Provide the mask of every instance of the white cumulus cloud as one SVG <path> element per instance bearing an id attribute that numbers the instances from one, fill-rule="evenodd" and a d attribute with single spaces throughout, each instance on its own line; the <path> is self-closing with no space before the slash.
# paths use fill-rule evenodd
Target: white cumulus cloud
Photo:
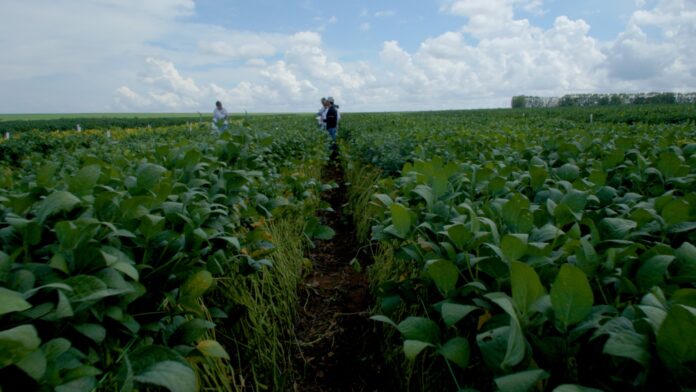
<path id="1" fill-rule="evenodd" d="M 355 50 L 335 44 L 335 39 L 322 40 L 323 28 L 332 25 L 327 38 L 347 25 L 362 30 L 359 40 L 391 30 L 380 28 L 395 22 L 396 10 L 356 8 L 353 17 L 308 17 L 309 26 L 293 30 L 249 31 L 199 21 L 195 0 L 60 0 L 6 0 L 0 13 L 0 110 L 12 112 L 109 111 L 208 111 L 219 98 L 231 111 L 311 111 L 321 96 L 335 96 L 343 110 L 401 110 L 508 106 L 512 94 L 557 95 L 577 92 L 696 91 L 696 0 L 635 0 L 636 9 L 627 15 L 621 32 L 611 39 L 600 40 L 592 35 L 592 26 L 585 20 L 556 14 L 550 25 L 539 25 L 537 16 L 545 14 L 554 3 L 541 0 L 440 0 L 439 10 L 458 24 L 420 37 L 382 36 L 376 53 L 355 54 Z"/>

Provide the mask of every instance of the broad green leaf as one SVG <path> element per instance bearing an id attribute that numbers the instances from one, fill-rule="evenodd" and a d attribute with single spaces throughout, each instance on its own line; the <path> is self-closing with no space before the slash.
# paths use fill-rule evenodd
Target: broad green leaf
<path id="1" fill-rule="evenodd" d="M 370 319 L 388 324 L 393 326 L 396 328 L 398 328 L 396 323 L 389 318 L 389 317 L 382 315 L 373 315 L 375 316 L 371 316 Z"/>
<path id="2" fill-rule="evenodd" d="M 389 207 L 395 202 L 387 195 L 385 194 L 374 194 L 374 197 L 380 201 L 384 206 Z"/>
<path id="3" fill-rule="evenodd" d="M 686 201 L 682 200 L 672 200 L 664 206 L 661 212 L 661 215 L 667 225 L 672 225 L 681 223 L 689 220 L 690 215 L 689 213 L 690 209 L 689 205 Z"/>
<path id="4" fill-rule="evenodd" d="M 411 216 L 409 210 L 401 204 L 393 203 L 390 208 L 392 216 L 392 220 L 393 224 L 397 231 L 400 236 L 404 238 L 408 235 L 411 227 Z"/>
<path id="5" fill-rule="evenodd" d="M 59 298 L 58 303 L 56 307 L 55 314 L 56 319 L 66 318 L 74 316 L 74 312 L 71 305 L 70 301 L 67 296 L 62 290 L 58 290 L 58 294 Z"/>
<path id="6" fill-rule="evenodd" d="M 30 354 L 38 348 L 41 342 L 38 336 L 37 331 L 33 325 L 22 325 L 9 329 L 0 331 L 0 354 L 0 369 L 20 361 L 25 357 Z"/>
<path id="7" fill-rule="evenodd" d="M 444 321 L 448 328 L 454 325 L 465 317 L 472 312 L 478 309 L 478 307 L 469 305 L 465 305 L 453 303 L 444 303 L 441 309 L 441 313 Z"/>
<path id="8" fill-rule="evenodd" d="M 13 312 L 23 311 L 27 309 L 31 308 L 31 304 L 24 299 L 20 293 L 0 287 L 0 315 L 2 315 Z"/>
<path id="9" fill-rule="evenodd" d="M 673 293 L 670 299 L 671 303 L 676 304 L 680 304 L 696 308 L 696 289 L 688 288 L 686 289 L 679 289 Z"/>
<path id="10" fill-rule="evenodd" d="M 603 352 L 610 355 L 632 359 L 644 366 L 648 365 L 650 360 L 649 347 L 649 341 L 647 336 L 639 334 L 633 331 L 625 331 L 611 334 L 604 347 Z"/>
<path id="11" fill-rule="evenodd" d="M 172 335 L 170 339 L 170 342 L 182 344 L 191 344 L 195 342 L 199 339 L 206 333 L 214 328 L 216 324 L 212 322 L 198 318 L 194 318 L 185 322 L 178 327 Z"/>
<path id="12" fill-rule="evenodd" d="M 573 189 L 572 189 L 566 194 L 565 194 L 561 200 L 560 204 L 566 205 L 574 212 L 581 212 L 584 210 L 587 203 L 588 197 L 587 193 Z"/>
<path id="13" fill-rule="evenodd" d="M 61 221 L 55 224 L 54 229 L 59 242 L 61 250 L 66 251 L 70 251 L 76 249 L 86 242 L 92 239 L 99 228 L 97 224 L 91 224 L 87 222 L 78 220 L 76 221 Z"/>
<path id="14" fill-rule="evenodd" d="M 196 390 L 196 379 L 193 370 L 188 366 L 179 362 L 171 361 L 161 361 L 153 364 L 142 371 L 134 375 L 133 379 L 140 383 L 162 386 L 172 392 L 192 392 Z"/>
<path id="15" fill-rule="evenodd" d="M 549 223 L 540 228 L 535 228 L 532 232 L 529 237 L 529 242 L 545 242 L 553 240 L 560 236 L 564 234 L 564 232 L 555 226 Z"/>
<path id="16" fill-rule="evenodd" d="M 184 157 L 181 161 L 179 166 L 184 167 L 189 170 L 194 169 L 195 165 L 199 163 L 203 155 L 200 151 L 193 149 L 187 151 Z"/>
<path id="17" fill-rule="evenodd" d="M 111 266 L 111 267 L 123 273 L 131 278 L 136 281 L 139 279 L 139 274 L 135 266 L 127 262 L 120 261 Z"/>
<path id="18" fill-rule="evenodd" d="M 580 238 L 580 247 L 576 250 L 577 266 L 587 274 L 593 276 L 599 266 L 601 261 L 593 245 L 588 241 L 587 237 Z"/>
<path id="19" fill-rule="evenodd" d="M 448 179 L 451 174 L 449 170 L 437 170 L 433 173 L 432 184 L 432 192 L 435 198 L 439 198 L 447 192 Z"/>
<path id="20" fill-rule="evenodd" d="M 548 172 L 545 167 L 541 166 L 532 166 L 529 168 L 529 172 L 531 180 L 531 185 L 534 190 L 539 189 L 544 183 L 548 176 Z"/>
<path id="21" fill-rule="evenodd" d="M 667 314 L 665 310 L 654 306 L 644 305 L 639 305 L 638 308 L 645 314 L 645 318 L 656 333 L 658 331 Z"/>
<path id="22" fill-rule="evenodd" d="M 406 340 L 414 340 L 436 344 L 440 341 L 440 330 L 436 323 L 429 319 L 421 317 L 415 317 L 411 316 L 399 323 L 397 327 L 400 332 Z"/>
<path id="23" fill-rule="evenodd" d="M 40 223 L 34 219 L 30 220 L 19 218 L 7 217 L 6 219 L 10 226 L 20 233 L 22 239 L 27 245 L 32 246 L 37 245 L 41 242 L 41 238 L 43 229 Z"/>
<path id="24" fill-rule="evenodd" d="M 165 347 L 154 345 L 148 345 L 135 350 L 129 357 L 129 366 L 126 366 L 137 382 L 165 387 L 172 392 L 191 392 L 196 390 L 196 377 L 193 371 L 184 358 L 173 350 Z"/>
<path id="25" fill-rule="evenodd" d="M 573 211 L 568 205 L 564 204 L 558 204 L 553 211 L 554 222 L 561 227 L 573 222 L 579 222 L 582 218 L 582 213 Z"/>
<path id="26" fill-rule="evenodd" d="M 594 300 L 593 294 L 586 276 L 584 272 L 578 268 L 569 264 L 564 264 L 561 268 L 555 280 L 550 292 L 551 302 L 556 318 L 560 325 L 562 330 L 566 330 L 569 326 L 579 322 L 585 318 L 591 311 Z"/>
<path id="27" fill-rule="evenodd" d="M 541 283 L 538 275 L 534 269 L 528 265 L 520 262 L 514 261 L 511 265 L 510 271 L 511 281 L 512 297 L 517 307 L 523 315 L 527 315 L 533 305 L 538 299 L 546 294 L 544 287 Z"/>
<path id="28" fill-rule="evenodd" d="M 87 275 L 79 275 L 66 279 L 63 283 L 71 287 L 73 291 L 67 293 L 68 298 L 74 303 L 78 302 L 93 301 L 107 297 L 124 293 L 122 291 L 111 289 L 101 280 L 95 276 Z"/>
<path id="29" fill-rule="evenodd" d="M 95 377 L 91 376 L 87 376 L 72 380 L 64 384 L 60 385 L 55 388 L 55 392 L 90 392 L 94 390 L 97 385 L 97 381 Z"/>
<path id="30" fill-rule="evenodd" d="M 49 195 L 39 203 L 36 214 L 40 223 L 43 224 L 49 216 L 53 215 L 60 212 L 73 210 L 76 206 L 80 204 L 80 199 L 71 193 L 66 191 L 55 191 Z"/>
<path id="31" fill-rule="evenodd" d="M 64 338 L 57 338 L 49 341 L 44 344 L 41 349 L 45 353 L 46 357 L 49 362 L 54 361 L 61 355 L 66 352 L 71 348 L 71 342 Z"/>
<path id="32" fill-rule="evenodd" d="M 532 369 L 496 378 L 494 381 L 497 387 L 500 392 L 526 392 L 535 389 L 536 384 L 543 379 L 550 377 L 548 373 L 541 369 Z"/>
<path id="33" fill-rule="evenodd" d="M 484 295 L 485 298 L 487 298 L 499 306 L 512 318 L 517 319 L 518 315 L 516 310 L 515 305 L 512 300 L 507 294 L 500 292 L 489 293 Z"/>
<path id="34" fill-rule="evenodd" d="M 362 265 L 360 265 L 360 262 L 357 258 L 353 257 L 348 263 L 349 266 L 351 266 L 355 272 L 359 273 L 362 272 Z"/>
<path id="35" fill-rule="evenodd" d="M 677 273 L 671 278 L 675 281 L 686 283 L 696 281 L 696 247 L 688 242 L 684 242 L 675 252 L 677 259 L 675 263 Z"/>
<path id="36" fill-rule="evenodd" d="M 600 230 L 606 235 L 606 239 L 624 239 L 631 230 L 637 228 L 637 223 L 634 221 L 625 219 L 617 218 L 605 218 L 600 221 L 599 226 Z"/>
<path id="37" fill-rule="evenodd" d="M 418 195 L 425 200 L 428 208 L 432 208 L 435 198 L 435 196 L 432 188 L 426 185 L 417 185 L 412 192 Z"/>
<path id="38" fill-rule="evenodd" d="M 15 365 L 21 369 L 27 374 L 35 380 L 40 381 L 44 376 L 46 372 L 47 366 L 47 362 L 45 354 L 42 350 L 35 350 L 30 354 L 25 357 Z"/>
<path id="39" fill-rule="evenodd" d="M 529 211 L 530 203 L 528 199 L 522 194 L 515 194 L 505 203 L 502 209 L 502 215 L 504 223 L 506 224 L 515 231 L 520 232 L 527 232 L 527 228 L 531 229 L 530 215 Z"/>
<path id="40" fill-rule="evenodd" d="M 318 226 L 313 235 L 313 239 L 314 238 L 321 240 L 331 240 L 335 235 L 336 234 L 334 230 L 330 227 L 326 225 L 322 225 Z"/>
<path id="41" fill-rule="evenodd" d="M 463 369 L 467 367 L 469 361 L 470 351 L 470 346 L 468 340 L 462 337 L 454 337 L 446 342 L 437 352 L 447 359 L 453 362 Z"/>
<path id="42" fill-rule="evenodd" d="M 667 228 L 667 233 L 672 234 L 677 234 L 684 233 L 696 230 L 696 221 L 691 221 L 687 222 L 683 222 L 672 225 Z"/>
<path id="43" fill-rule="evenodd" d="M 138 169 L 136 173 L 137 177 L 137 185 L 140 189 L 147 190 L 151 190 L 159 181 L 163 174 L 167 171 L 164 167 L 157 165 L 149 163 L 143 163 Z"/>
<path id="44" fill-rule="evenodd" d="M 503 253 L 509 262 L 515 261 L 519 260 L 522 256 L 524 256 L 527 249 L 528 235 L 524 234 L 506 234 L 501 240 L 500 248 L 501 248 Z"/>
<path id="45" fill-rule="evenodd" d="M 66 181 L 69 186 L 69 190 L 75 194 L 79 195 L 83 195 L 91 193 L 93 188 L 95 187 L 101 174 L 101 167 L 98 165 L 90 165 L 84 167 Z"/>
<path id="46" fill-rule="evenodd" d="M 672 368 L 676 368 L 680 365 L 690 361 L 696 361 L 696 333 L 696 308 L 679 305 L 673 305 L 669 311 L 666 318 L 662 323 L 657 334 L 657 346 L 658 352 L 663 361 Z"/>
<path id="47" fill-rule="evenodd" d="M 603 206 L 612 203 L 615 198 L 616 198 L 618 193 L 615 188 L 608 186 L 602 186 L 595 194 L 598 199 Z"/>
<path id="48" fill-rule="evenodd" d="M 87 365 L 83 365 L 76 368 L 68 370 L 65 375 L 65 379 L 71 379 L 95 376 L 102 374 L 103 372 L 99 369 L 93 366 Z M 73 351 L 72 355 L 77 354 L 76 356 L 80 355 Z"/>
<path id="49" fill-rule="evenodd" d="M 599 170 L 592 170 L 589 175 L 588 179 L 594 184 L 597 186 L 604 186 L 606 183 L 607 178 L 607 174 L 605 171 Z"/>
<path id="50" fill-rule="evenodd" d="M 404 353 L 407 359 L 411 360 L 415 360 L 415 359 L 420 352 L 427 347 L 433 347 L 433 344 L 426 342 L 415 340 L 406 339 L 403 343 L 403 347 Z"/>
<path id="51" fill-rule="evenodd" d="M 213 340 L 204 340 L 197 343 L 196 347 L 202 354 L 208 357 L 213 357 L 217 358 L 230 359 L 229 355 L 222 346 L 217 341 Z"/>
<path id="52" fill-rule="evenodd" d="M 510 316 L 510 323 L 509 334 L 507 338 L 506 350 L 505 355 L 500 365 L 501 369 L 508 369 L 516 365 L 524 359 L 526 348 L 526 342 L 522 331 L 514 304 L 511 298 L 503 293 L 496 292 L 483 295 L 498 305 Z"/>
<path id="53" fill-rule="evenodd" d="M 448 237 L 457 248 L 458 249 L 463 249 L 469 241 L 473 238 L 473 234 L 465 225 L 461 224 L 453 224 L 455 225 L 446 226 L 446 232 Z"/>
<path id="54" fill-rule="evenodd" d="M 451 261 L 443 259 L 436 260 L 427 261 L 426 269 L 429 275 L 443 296 L 447 297 L 452 292 L 455 290 L 459 275 L 459 272 L 457 268 Z"/>
<path id="55" fill-rule="evenodd" d="M 656 255 L 645 261 L 639 269 L 636 276 L 639 284 L 643 289 L 649 289 L 654 286 L 659 285 L 664 281 L 664 276 L 669 266 L 676 257 L 669 255 Z"/>
<path id="56" fill-rule="evenodd" d="M 686 262 L 689 264 L 696 264 L 696 246 L 695 246 L 688 242 L 684 242 L 681 247 L 676 250 L 676 256 L 682 261 Z"/>
<path id="57" fill-rule="evenodd" d="M 577 179 L 580 175 L 580 171 L 577 166 L 572 164 L 567 163 L 562 166 L 558 168 L 556 172 L 559 177 L 563 180 L 571 182 Z"/>
<path id="58" fill-rule="evenodd" d="M 664 152 L 660 154 L 657 164 L 657 168 L 662 172 L 664 176 L 668 178 L 675 177 L 680 177 L 688 174 L 688 169 L 683 169 L 682 164 L 682 160 L 678 155 L 671 151 L 667 152 Z"/>
<path id="59" fill-rule="evenodd" d="M 140 216 L 141 222 L 139 229 L 143 234 L 147 238 L 151 238 L 156 235 L 160 233 L 164 228 L 166 221 L 164 217 L 157 215 L 150 214 L 146 214 L 141 217 Z"/>
<path id="60" fill-rule="evenodd" d="M 37 171 L 36 180 L 39 187 L 49 188 L 54 186 L 56 182 L 56 178 L 55 174 L 59 166 L 59 162 L 49 161 L 40 167 Z"/>
<path id="61" fill-rule="evenodd" d="M 526 351 L 526 342 L 521 327 L 517 318 L 511 316 L 510 321 L 510 327 L 505 356 L 501 365 L 501 369 L 509 369 L 517 365 L 524 359 Z"/>
<path id="62" fill-rule="evenodd" d="M 136 281 L 139 279 L 139 274 L 134 265 L 135 263 L 124 253 L 120 250 L 116 248 L 108 246 L 103 246 L 100 251 L 105 261 L 106 265 L 115 269 L 123 273 Z"/>
<path id="63" fill-rule="evenodd" d="M 508 326 L 505 326 L 486 331 L 477 335 L 476 341 L 485 363 L 490 369 L 499 369 L 504 359 L 507 347 L 507 343 L 510 329 Z"/>
<path id="64" fill-rule="evenodd" d="M 107 332 L 105 328 L 98 324 L 89 323 L 85 324 L 72 325 L 74 329 L 86 336 L 92 340 L 97 343 L 103 342 L 106 337 Z"/>
<path id="65" fill-rule="evenodd" d="M 488 186 L 488 190 L 491 194 L 495 194 L 501 192 L 505 190 L 506 181 L 504 177 L 496 176 L 489 181 Z"/>
<path id="66" fill-rule="evenodd" d="M 200 297 L 214 284 L 214 279 L 211 273 L 206 270 L 201 270 L 190 276 L 182 286 L 180 290 L 180 297 L 196 298 Z"/>
<path id="67" fill-rule="evenodd" d="M 403 302 L 402 298 L 397 293 L 392 295 L 388 295 L 379 299 L 379 307 L 382 312 L 388 314 L 393 314 L 399 307 Z M 396 324 L 393 325 L 396 327 Z"/>
<path id="68" fill-rule="evenodd" d="M 0 251 L 0 283 L 6 283 L 10 275 L 12 268 L 12 262 L 9 256 L 5 252 Z"/>

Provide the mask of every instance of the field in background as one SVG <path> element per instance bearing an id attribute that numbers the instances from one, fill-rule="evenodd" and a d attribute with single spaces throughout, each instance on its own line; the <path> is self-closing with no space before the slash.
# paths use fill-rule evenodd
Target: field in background
<path id="1" fill-rule="evenodd" d="M 67 119 L 96 118 L 167 118 L 190 117 L 197 117 L 199 113 L 36 113 L 32 114 L 0 114 L 0 121 L 33 120 Z M 205 116 L 209 113 L 201 113 Z"/>
<path id="2" fill-rule="evenodd" d="M 100 118 L 101 119 L 108 118 L 106 119 L 115 118 L 119 119 L 144 118 L 191 118 L 200 116 L 196 111 L 191 113 L 45 113 L 23 114 L 0 114 L 0 121 L 24 121 L 43 120 L 66 119 Z M 242 116 L 247 115 L 251 116 L 266 115 L 270 113 L 238 113 L 230 112 L 230 116 Z M 200 112 L 204 119 L 212 117 L 212 109 L 210 112 Z"/>
<path id="3" fill-rule="evenodd" d="M 381 371 L 380 380 L 399 390 L 554 391 L 687 390 L 696 384 L 696 105 L 649 105 L 641 106 L 344 114 L 335 150 L 326 133 L 318 130 L 312 114 L 233 116 L 228 133 L 211 132 L 209 115 L 201 123 L 188 117 L 39 119 L 0 122 L 10 135 L 0 140 L 0 353 L 0 389 L 19 377 L 29 389 L 66 389 L 79 384 L 88 389 L 133 391 L 158 385 L 174 391 L 215 390 L 288 390 L 302 376 L 310 382 L 341 368 L 363 375 L 341 357 L 346 346 L 366 347 L 352 357 L 373 358 L 362 365 Z M 366 271 L 373 310 L 314 314 L 302 321 L 303 295 L 325 290 L 316 282 L 331 275 L 313 257 L 342 242 L 339 233 L 356 233 L 356 243 L 340 250 L 353 260 L 326 259 L 356 272 Z M 368 338 L 345 326 L 344 315 L 359 318 L 369 327 Z M 323 292 L 337 304 L 356 293 L 353 286 Z M 320 346 L 326 358 L 308 354 L 314 342 L 325 338 L 341 344 Z M 339 191 L 347 198 L 328 205 L 324 196 Z M 310 324 L 317 334 L 305 336 L 295 326 Z M 341 168 L 341 176 L 326 178 L 327 167 Z M 352 282 L 343 275 L 335 275 L 336 281 Z M 350 390 L 385 390 L 361 386 Z"/>

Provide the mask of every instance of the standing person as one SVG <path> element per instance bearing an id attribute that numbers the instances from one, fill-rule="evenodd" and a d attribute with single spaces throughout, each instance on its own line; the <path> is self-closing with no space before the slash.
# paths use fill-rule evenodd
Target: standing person
<path id="1" fill-rule="evenodd" d="M 338 113 L 334 105 L 334 100 L 332 97 L 328 97 L 326 100 L 328 103 L 328 108 L 326 114 L 326 128 L 335 144 L 338 122 Z"/>
<path id="2" fill-rule="evenodd" d="M 326 98 L 322 97 L 320 103 L 321 101 L 321 107 L 318 112 L 317 111 L 316 117 L 320 130 L 324 130 L 326 129 L 326 125 L 325 123 L 327 107 L 326 102 Z"/>
<path id="3" fill-rule="evenodd" d="M 214 128 L 220 132 L 225 131 L 228 126 L 228 113 L 220 101 L 216 101 L 216 107 L 213 113 L 213 124 Z M 221 120 L 222 122 L 222 126 L 218 125 Z"/>
<path id="4" fill-rule="evenodd" d="M 339 125 L 341 120 L 341 116 L 339 108 L 339 105 L 335 104 L 334 106 L 337 112 L 337 130 Z"/>

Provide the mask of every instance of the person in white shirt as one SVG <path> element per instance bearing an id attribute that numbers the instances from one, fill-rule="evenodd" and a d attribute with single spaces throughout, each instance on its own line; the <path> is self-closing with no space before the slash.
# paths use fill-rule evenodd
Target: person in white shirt
<path id="1" fill-rule="evenodd" d="M 322 106 L 321 107 L 316 114 L 316 119 L 320 130 L 324 130 L 326 129 L 325 120 L 326 116 L 327 106 L 326 98 L 322 97 L 320 101 Z"/>
<path id="2" fill-rule="evenodd" d="M 228 126 L 228 113 L 220 101 L 216 101 L 216 107 L 213 113 L 213 128 L 220 132 L 226 130 Z M 222 125 L 219 124 L 222 120 Z"/>

